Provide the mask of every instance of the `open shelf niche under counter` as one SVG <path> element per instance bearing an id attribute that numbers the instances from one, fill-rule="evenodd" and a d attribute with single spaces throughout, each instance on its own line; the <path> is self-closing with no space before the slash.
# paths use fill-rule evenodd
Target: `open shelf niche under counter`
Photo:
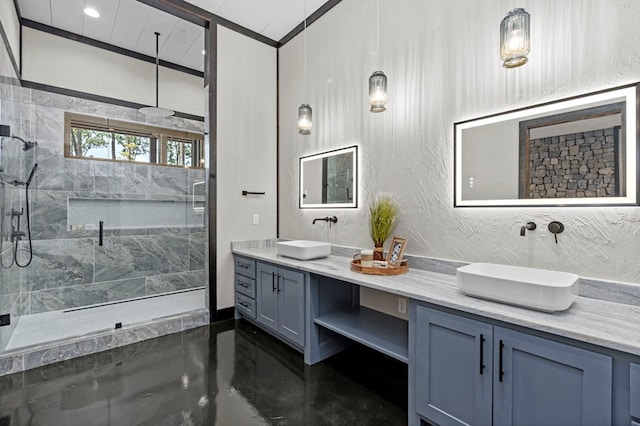
<path id="1" fill-rule="evenodd" d="M 336 311 L 325 314 L 315 319 L 313 323 L 326 328 L 402 362 L 408 363 L 408 322 L 365 307 L 359 306 L 347 311 Z"/>
<path id="2" fill-rule="evenodd" d="M 371 348 L 404 363 L 408 363 L 408 321 L 360 305 L 360 285 L 319 275 L 311 274 L 310 285 L 311 297 L 307 298 L 309 304 L 307 307 L 311 324 L 309 332 L 308 348 L 306 361 L 311 364 L 318 362 L 342 350 L 355 342 Z"/>

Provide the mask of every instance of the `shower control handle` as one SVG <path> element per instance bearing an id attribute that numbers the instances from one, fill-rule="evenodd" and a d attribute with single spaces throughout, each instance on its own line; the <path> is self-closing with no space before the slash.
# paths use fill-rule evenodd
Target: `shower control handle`
<path id="1" fill-rule="evenodd" d="M 103 246 L 104 225 L 104 221 L 99 221 L 99 240 L 98 244 L 99 246 Z"/>

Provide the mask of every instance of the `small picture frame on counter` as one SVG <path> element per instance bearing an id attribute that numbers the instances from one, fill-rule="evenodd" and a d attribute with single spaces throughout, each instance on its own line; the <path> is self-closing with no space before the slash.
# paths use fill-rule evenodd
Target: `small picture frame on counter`
<path id="1" fill-rule="evenodd" d="M 391 244 L 389 248 L 387 256 L 386 261 L 389 265 L 395 266 L 399 265 L 400 261 L 403 259 L 403 255 L 406 247 L 407 241 L 405 238 L 393 237 Z"/>

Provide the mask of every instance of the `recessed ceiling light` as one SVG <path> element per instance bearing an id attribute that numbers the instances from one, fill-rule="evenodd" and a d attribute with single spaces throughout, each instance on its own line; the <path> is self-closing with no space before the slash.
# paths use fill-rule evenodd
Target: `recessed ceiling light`
<path id="1" fill-rule="evenodd" d="M 96 18 L 100 17 L 100 15 L 97 10 L 93 9 L 95 8 L 88 7 L 83 10 L 86 15 L 92 17 L 92 18 Z"/>
<path id="2" fill-rule="evenodd" d="M 204 54 L 205 56 L 206 52 L 203 48 L 202 53 L 203 56 Z"/>

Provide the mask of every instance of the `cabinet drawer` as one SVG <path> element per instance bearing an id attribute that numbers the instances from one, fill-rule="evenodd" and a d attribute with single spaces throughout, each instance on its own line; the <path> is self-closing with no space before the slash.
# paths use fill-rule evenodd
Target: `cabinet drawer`
<path id="1" fill-rule="evenodd" d="M 236 293 L 236 308 L 239 312 L 248 317 L 255 319 L 256 317 L 255 300 L 252 299 L 240 293 Z"/>
<path id="2" fill-rule="evenodd" d="M 630 368 L 630 403 L 631 415 L 636 418 L 640 419 L 640 364 L 631 363 Z"/>
<path id="3" fill-rule="evenodd" d="M 256 291 L 255 290 L 255 280 L 243 276 L 236 273 L 235 280 L 235 290 L 255 300 Z"/>
<path id="4" fill-rule="evenodd" d="M 239 274 L 251 278 L 255 278 L 255 262 L 256 261 L 241 257 L 237 256 L 235 258 L 235 271 Z"/>

